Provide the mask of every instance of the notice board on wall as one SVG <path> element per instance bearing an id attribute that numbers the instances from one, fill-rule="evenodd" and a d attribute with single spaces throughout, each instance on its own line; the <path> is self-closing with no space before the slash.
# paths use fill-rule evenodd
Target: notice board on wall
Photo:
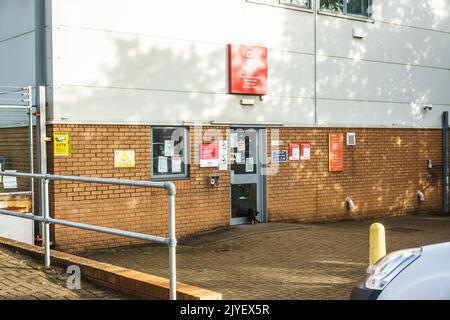
<path id="1" fill-rule="evenodd" d="M 329 133 L 329 172 L 340 172 L 344 171 L 344 133 Z"/>

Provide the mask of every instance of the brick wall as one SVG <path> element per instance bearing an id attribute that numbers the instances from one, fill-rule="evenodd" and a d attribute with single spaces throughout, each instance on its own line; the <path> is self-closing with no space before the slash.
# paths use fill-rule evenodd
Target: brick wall
<path id="1" fill-rule="evenodd" d="M 144 233 L 167 236 L 168 198 L 165 190 L 63 182 L 51 182 L 50 187 L 52 207 L 50 212 L 57 218 Z M 150 126 L 98 126 L 58 125 L 49 127 L 49 136 L 58 131 L 67 131 L 71 133 L 72 151 L 70 157 L 53 157 L 53 146 L 49 143 L 49 172 L 60 175 L 71 175 L 140 180 L 149 180 L 151 171 Z M 191 156 L 190 179 L 174 181 L 177 187 L 176 210 L 177 235 L 182 236 L 214 228 L 225 226 L 229 223 L 229 172 L 215 169 L 200 169 L 198 163 L 198 147 L 191 143 Z M 66 251 L 81 251 L 90 249 L 132 244 L 138 241 L 103 234 L 56 226 L 55 233 L 56 248 Z M 114 168 L 114 150 L 136 150 L 136 168 Z M 207 177 L 210 173 L 220 175 L 220 186 L 216 188 L 207 187 Z M 198 139 L 208 140 L 208 135 L 203 131 L 190 129 L 191 140 Z M 215 128 L 221 135 L 226 136 L 225 129 Z"/>
<path id="2" fill-rule="evenodd" d="M 418 212 L 440 211 L 441 207 L 441 170 L 437 168 L 431 170 L 427 169 L 427 160 L 431 159 L 435 163 L 441 163 L 442 145 L 442 134 L 440 130 L 378 129 L 280 129 L 278 140 L 284 141 L 282 146 L 273 149 L 288 149 L 289 142 L 311 142 L 311 160 L 285 163 L 280 163 L 278 175 L 268 176 L 268 213 L 270 221 L 288 221 L 292 220 L 309 221 L 317 221 L 353 218 L 362 218 L 386 215 L 397 215 Z M 343 173 L 330 173 L 328 169 L 328 135 L 332 132 L 356 132 L 357 146 L 344 146 L 345 168 Z M 354 211 L 347 211 L 344 200 L 347 196 L 351 197 L 355 205 Z M 424 191 L 426 201 L 419 204 L 417 197 L 417 190 Z M 270 158 L 272 131 L 268 132 L 268 158 Z"/>
<path id="3" fill-rule="evenodd" d="M 267 176 L 268 198 L 268 215 L 270 221 L 318 221 L 351 218 L 360 218 L 417 212 L 439 211 L 441 207 L 441 169 L 427 170 L 426 160 L 430 159 L 437 163 L 441 162 L 441 130 L 377 129 L 351 129 L 357 136 L 357 146 L 345 148 L 345 170 L 341 173 L 328 173 L 328 132 L 347 132 L 341 129 L 281 128 L 277 139 L 284 142 L 276 149 L 287 149 L 289 142 L 310 142 L 312 149 L 312 160 L 280 164 L 278 174 Z M 165 191 L 137 188 L 63 182 L 51 182 L 51 214 L 58 218 L 139 232 L 167 236 L 167 197 Z M 68 157 L 54 157 L 51 143 L 49 147 L 49 171 L 53 174 L 148 180 L 151 172 L 150 145 L 151 128 L 147 126 L 130 126 L 57 125 L 49 127 L 49 136 L 58 130 L 71 132 L 72 154 Z M 177 187 L 176 206 L 178 237 L 229 225 L 230 208 L 230 172 L 198 167 L 200 142 L 211 142 L 218 134 L 221 139 L 229 135 L 227 128 L 209 127 L 205 129 L 190 128 L 190 179 L 174 181 Z M 54 231 L 57 248 L 68 252 L 133 244 L 137 241 L 108 235 L 56 226 Z M 136 167 L 127 169 L 114 168 L 114 150 L 129 150 L 136 150 Z M 207 179 L 210 174 L 220 175 L 220 186 L 216 188 L 207 187 Z M 351 212 L 345 208 L 344 198 L 351 196 L 356 206 Z M 425 192 L 426 201 L 420 205 L 417 200 L 417 190 Z M 274 128 L 268 131 L 268 159 L 271 153 L 271 138 Z M 269 169 L 273 169 L 274 164 L 269 163 Z"/>

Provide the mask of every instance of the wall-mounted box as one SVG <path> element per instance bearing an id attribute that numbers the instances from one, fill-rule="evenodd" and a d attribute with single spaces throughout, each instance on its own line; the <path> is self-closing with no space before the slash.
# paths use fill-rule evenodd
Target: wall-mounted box
<path id="1" fill-rule="evenodd" d="M 346 138 L 346 142 L 347 146 L 355 146 L 356 144 L 356 133 L 347 133 Z"/>
<path id="2" fill-rule="evenodd" d="M 208 177 L 209 186 L 212 187 L 218 187 L 219 185 L 220 176 L 216 175 L 212 175 Z"/>
<path id="3" fill-rule="evenodd" d="M 353 38 L 360 39 L 361 39 L 365 38 L 366 34 L 364 30 L 362 28 L 358 27 L 353 27 L 352 32 L 352 34 Z"/>

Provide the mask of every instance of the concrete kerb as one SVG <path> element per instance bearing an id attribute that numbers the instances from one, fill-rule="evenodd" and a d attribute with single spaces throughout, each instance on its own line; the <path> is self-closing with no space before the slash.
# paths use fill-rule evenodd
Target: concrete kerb
<path id="1" fill-rule="evenodd" d="M 57 251 L 52 250 L 51 255 L 52 265 L 66 268 L 71 265 L 76 265 L 80 267 L 83 278 L 90 281 L 105 287 L 143 299 L 154 299 L 165 300 L 169 299 L 169 290 L 170 286 L 169 279 L 155 276 L 105 263 L 98 262 L 88 259 Z M 222 294 L 205 289 L 178 282 L 177 285 L 177 300 L 222 300 Z M 31 245 L 0 237 L 0 246 L 25 254 L 33 258 L 44 261 L 44 249 L 40 247 Z"/>

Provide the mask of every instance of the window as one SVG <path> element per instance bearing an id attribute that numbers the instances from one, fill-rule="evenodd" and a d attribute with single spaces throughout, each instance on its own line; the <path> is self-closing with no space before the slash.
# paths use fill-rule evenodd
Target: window
<path id="1" fill-rule="evenodd" d="M 371 6 L 371 1 L 369 0 L 347 0 L 347 12 L 348 14 L 365 16 L 369 16 L 371 15 L 369 11 Z"/>
<path id="2" fill-rule="evenodd" d="M 308 10 L 308 12 L 311 8 L 312 0 L 246 0 L 247 2 L 259 4 L 266 4 L 271 6 L 275 6 L 284 8 L 298 10 L 302 11 L 303 10 Z"/>
<path id="3" fill-rule="evenodd" d="M 320 0 L 320 10 L 331 11 L 351 15 L 364 16 L 366 17 L 371 16 L 371 8 L 372 0 Z"/>
<path id="4" fill-rule="evenodd" d="M 344 12 L 344 0 L 320 0 L 320 9 L 322 10 L 340 12 Z"/>
<path id="5" fill-rule="evenodd" d="M 153 128 L 152 131 L 152 178 L 165 178 L 169 179 L 176 178 L 183 178 L 188 176 L 189 168 L 189 140 L 188 129 L 181 127 L 176 128 Z"/>
<path id="6" fill-rule="evenodd" d="M 310 0 L 279 0 L 280 4 L 294 6 L 306 8 L 310 8 Z"/>

